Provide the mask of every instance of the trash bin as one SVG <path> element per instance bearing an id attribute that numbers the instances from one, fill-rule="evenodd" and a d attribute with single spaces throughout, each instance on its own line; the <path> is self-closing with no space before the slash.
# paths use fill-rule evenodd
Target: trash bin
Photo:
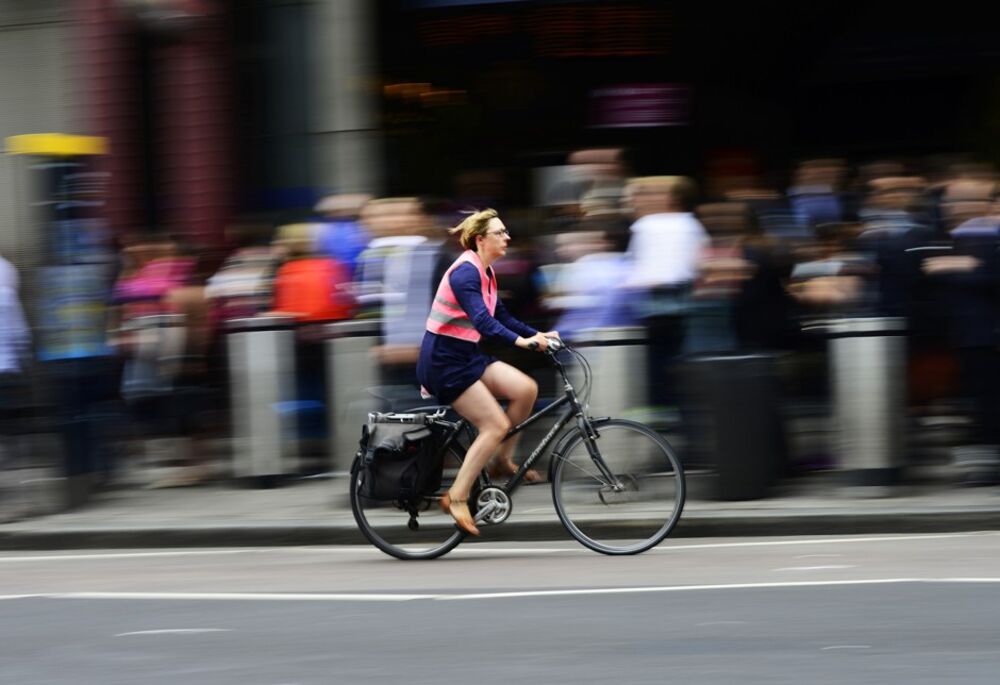
<path id="1" fill-rule="evenodd" d="M 695 449 L 715 471 L 715 496 L 722 500 L 752 500 L 766 497 L 784 468 L 787 450 L 784 423 L 782 419 L 780 382 L 777 371 L 777 356 L 770 354 L 734 354 L 700 356 L 689 359 L 685 376 L 689 386 L 687 394 L 692 404 L 690 434 Z"/>
<path id="2" fill-rule="evenodd" d="M 646 405 L 648 376 L 647 369 L 646 330 L 641 327 L 608 327 L 584 329 L 580 331 L 574 344 L 590 363 L 593 374 L 593 391 L 589 399 L 590 414 L 594 416 L 622 416 L 626 411 Z"/>
<path id="3" fill-rule="evenodd" d="M 904 440 L 906 377 L 906 328 L 904 319 L 893 317 L 866 317 L 835 320 L 827 323 L 830 371 L 835 422 L 837 456 L 844 486 L 873 488 L 871 494 L 877 494 L 874 488 L 891 486 L 899 481 Z"/>
<path id="4" fill-rule="evenodd" d="M 347 473 L 358 447 L 362 425 L 366 422 L 368 413 L 381 410 L 381 401 L 370 391 L 381 383 L 379 366 L 372 353 L 372 348 L 379 344 L 382 323 L 375 319 L 330 323 L 326 327 L 328 421 L 330 436 L 330 468 L 335 473 Z"/>
<path id="5" fill-rule="evenodd" d="M 295 413 L 283 410 L 295 400 L 294 318 L 282 316 L 261 316 L 226 321 L 229 376 L 233 429 L 233 475 L 256 487 L 274 487 L 283 476 L 298 472 Z"/>

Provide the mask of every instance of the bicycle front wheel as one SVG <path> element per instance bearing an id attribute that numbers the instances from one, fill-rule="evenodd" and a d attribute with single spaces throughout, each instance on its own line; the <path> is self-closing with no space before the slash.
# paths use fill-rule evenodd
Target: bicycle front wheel
<path id="1" fill-rule="evenodd" d="M 386 554 L 405 560 L 433 559 L 442 556 L 456 547 L 466 535 L 456 527 L 453 518 L 441 510 L 439 504 L 441 494 L 447 491 L 462 460 L 463 454 L 452 446 L 445 454 L 442 485 L 436 493 L 408 502 L 377 500 L 365 496 L 365 469 L 359 467 L 358 458 L 352 467 L 350 486 L 350 501 L 355 520 L 366 539 Z"/>
<path id="2" fill-rule="evenodd" d="M 655 546 L 670 533 L 680 518 L 685 499 L 685 481 L 682 465 L 670 445 L 654 430 L 640 423 L 618 419 L 608 419 L 592 423 L 600 437 L 596 441 L 596 457 L 591 455 L 585 436 L 579 429 L 567 442 L 561 454 L 554 454 L 552 477 L 553 499 L 558 516 L 570 534 L 582 544 L 598 552 L 614 555 L 636 554 Z"/>

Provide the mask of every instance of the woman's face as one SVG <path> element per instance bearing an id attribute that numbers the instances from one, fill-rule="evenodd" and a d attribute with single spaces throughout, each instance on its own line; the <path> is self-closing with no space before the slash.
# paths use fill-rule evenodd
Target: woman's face
<path id="1" fill-rule="evenodd" d="M 499 218 L 492 218 L 488 223 L 486 233 L 477 240 L 481 257 L 489 261 L 492 261 L 506 254 L 507 247 L 510 240 L 510 236 L 505 226 Z"/>

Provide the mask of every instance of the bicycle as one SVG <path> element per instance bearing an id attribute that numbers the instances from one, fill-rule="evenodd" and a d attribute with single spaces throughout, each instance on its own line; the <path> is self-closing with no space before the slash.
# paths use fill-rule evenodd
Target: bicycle
<path id="1" fill-rule="evenodd" d="M 548 474 L 556 513 L 568 533 L 587 548 L 609 555 L 637 554 L 652 548 L 669 535 L 680 519 L 687 491 L 682 465 L 669 443 L 656 430 L 636 421 L 607 417 L 593 418 L 586 413 L 586 402 L 580 399 L 557 352 L 564 349 L 578 360 L 584 374 L 584 399 L 588 398 L 593 374 L 584 355 L 555 339 L 546 352 L 563 383 L 563 395 L 509 430 L 505 441 L 543 418 L 564 409 L 515 474 L 502 483 L 494 483 L 486 469 L 479 476 L 469 498 L 470 512 L 487 538 L 489 527 L 502 524 L 512 513 L 512 497 L 527 472 L 553 442 Z M 450 407 L 437 405 L 409 410 L 430 412 L 425 419 L 445 436 L 441 448 L 445 470 L 441 486 L 435 493 L 405 501 L 372 500 L 362 495 L 365 473 L 359 455 L 351 466 L 350 502 L 356 522 L 365 538 L 383 552 L 404 560 L 435 559 L 454 549 L 466 536 L 439 507 L 440 497 L 448 488 L 465 454 L 466 445 L 475 437 L 474 429 L 465 419 L 449 417 Z M 574 418 L 576 425 L 562 433 Z"/>

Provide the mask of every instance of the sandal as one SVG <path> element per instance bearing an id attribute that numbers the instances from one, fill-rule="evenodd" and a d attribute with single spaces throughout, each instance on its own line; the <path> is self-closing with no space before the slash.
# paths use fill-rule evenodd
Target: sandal
<path id="1" fill-rule="evenodd" d="M 514 461 L 502 462 L 496 461 L 489 466 L 488 472 L 491 478 L 500 478 L 515 475 L 520 468 Z M 543 482 L 544 478 L 536 469 L 528 469 L 524 475 L 524 482 L 528 484 Z"/>
<path id="2" fill-rule="evenodd" d="M 452 499 L 449 493 L 445 493 L 440 500 L 440 505 L 442 510 L 452 516 L 455 520 L 457 527 L 468 534 L 477 536 L 480 534 L 468 509 L 467 503 L 467 499 Z M 458 505 L 459 514 L 464 513 L 464 516 L 459 516 L 453 509 L 453 505 Z"/>

